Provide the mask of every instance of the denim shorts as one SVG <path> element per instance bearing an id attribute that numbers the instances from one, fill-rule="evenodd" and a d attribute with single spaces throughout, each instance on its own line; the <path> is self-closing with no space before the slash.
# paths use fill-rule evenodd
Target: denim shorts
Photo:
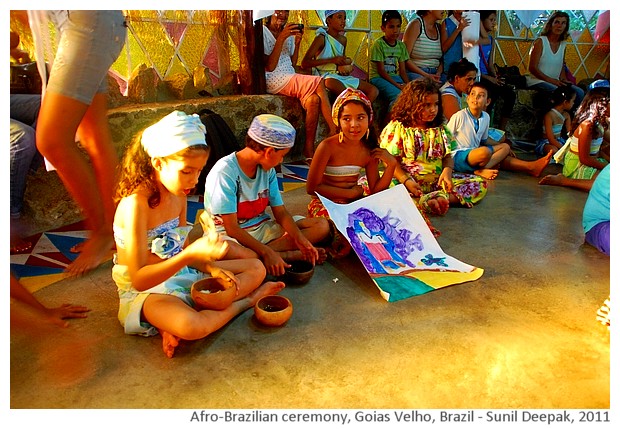
<path id="1" fill-rule="evenodd" d="M 468 155 L 475 148 L 470 148 L 457 151 L 458 152 L 453 153 L 454 165 L 454 171 L 464 173 L 475 173 L 473 172 L 481 167 L 474 167 L 470 165 L 467 159 Z M 493 155 L 493 148 L 489 146 L 479 146 L 482 147 L 487 147 L 490 151 Z"/>
<path id="2" fill-rule="evenodd" d="M 107 73 L 109 69 L 119 56 L 125 41 L 127 30 L 124 17 L 121 11 L 72 10 L 70 11 L 49 11 L 49 19 L 55 23 L 60 36 L 58 47 L 52 66 L 46 91 L 62 95 L 90 105 L 96 93 L 107 93 Z"/>

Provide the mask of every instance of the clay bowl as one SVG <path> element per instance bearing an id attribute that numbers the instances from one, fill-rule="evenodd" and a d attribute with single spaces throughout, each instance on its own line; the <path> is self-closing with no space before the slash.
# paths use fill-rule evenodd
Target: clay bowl
<path id="1" fill-rule="evenodd" d="M 303 285 L 307 283 L 312 277 L 314 273 L 314 265 L 306 261 L 301 260 L 299 261 L 294 261 L 290 262 L 291 267 L 287 268 L 284 275 L 282 277 L 283 281 L 287 284 L 296 285 Z"/>
<path id="2" fill-rule="evenodd" d="M 281 326 L 289 320 L 293 311 L 293 307 L 291 301 L 286 297 L 279 295 L 270 295 L 259 299 L 254 308 L 255 318 L 263 325 L 273 327 Z"/>
<path id="3" fill-rule="evenodd" d="M 193 283 L 191 289 L 191 296 L 197 307 L 201 309 L 222 310 L 230 306 L 234 300 L 236 293 L 236 287 L 232 284 L 228 283 L 221 279 L 217 278 L 204 278 Z"/>

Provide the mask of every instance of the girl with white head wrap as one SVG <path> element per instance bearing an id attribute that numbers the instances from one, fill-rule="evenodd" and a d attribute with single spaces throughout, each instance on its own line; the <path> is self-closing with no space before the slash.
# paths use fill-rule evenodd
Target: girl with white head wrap
<path id="1" fill-rule="evenodd" d="M 180 340 L 196 340 L 210 335 L 246 309 L 253 307 L 262 296 L 275 294 L 285 286 L 280 282 L 263 282 L 266 270 L 257 258 L 235 260 L 228 255 L 229 245 L 220 239 L 212 222 L 204 235 L 194 240 L 187 239 L 191 227 L 187 220 L 187 194 L 196 183 L 208 157 L 208 149 L 205 139 L 206 130 L 198 115 L 174 111 L 143 131 L 125 153 L 118 190 L 118 203 L 113 226 L 117 251 L 112 272 L 119 296 L 118 318 L 126 333 L 147 336 L 161 334 L 163 350 L 167 357 L 172 357 Z M 198 306 L 194 301 L 191 289 L 195 282 L 209 276 L 218 279 L 220 284 L 236 290 L 233 302 L 224 309 L 212 310 Z"/>
<path id="2" fill-rule="evenodd" d="M 205 139 L 206 129 L 204 125 L 197 114 L 188 115 L 180 111 L 174 111 L 153 125 L 144 130 L 141 139 L 142 146 L 150 157 L 165 157 L 176 153 L 191 146 L 198 146 L 202 145 L 207 146 Z"/>

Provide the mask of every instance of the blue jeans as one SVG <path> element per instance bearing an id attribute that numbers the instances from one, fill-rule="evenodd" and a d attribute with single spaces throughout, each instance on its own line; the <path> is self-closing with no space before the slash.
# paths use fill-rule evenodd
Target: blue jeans
<path id="1" fill-rule="evenodd" d="M 533 89 L 546 92 L 551 93 L 557 88 L 557 86 L 548 82 L 540 82 L 536 84 L 529 87 L 528 89 Z M 573 113 L 577 109 L 584 97 L 584 93 L 583 89 L 575 85 L 571 85 L 572 89 L 576 92 L 576 96 L 572 111 Z"/>
<path id="2" fill-rule="evenodd" d="M 377 87 L 379 91 L 381 97 L 384 97 L 388 101 L 389 105 L 388 110 L 390 110 L 395 100 L 397 99 L 401 92 L 401 90 L 385 79 L 381 77 L 376 77 L 371 79 L 370 78 L 370 83 Z M 393 80 L 400 84 L 404 83 L 401 77 L 397 75 L 395 76 L 391 76 Z"/>
<path id="3" fill-rule="evenodd" d="M 410 81 L 423 77 L 423 75 L 414 72 L 408 71 L 407 74 Z M 433 75 L 437 73 L 437 68 L 427 67 L 419 67 L 425 72 Z M 446 79 L 445 78 L 446 76 L 443 72 L 441 75 L 441 79 L 440 83 L 442 84 L 445 83 Z"/>
<path id="4" fill-rule="evenodd" d="M 28 173 L 32 169 L 36 169 L 42 160 L 36 148 L 35 126 L 41 102 L 41 96 L 30 94 L 10 94 L 10 214 L 11 218 L 19 218 L 23 209 L 23 201 Z"/>

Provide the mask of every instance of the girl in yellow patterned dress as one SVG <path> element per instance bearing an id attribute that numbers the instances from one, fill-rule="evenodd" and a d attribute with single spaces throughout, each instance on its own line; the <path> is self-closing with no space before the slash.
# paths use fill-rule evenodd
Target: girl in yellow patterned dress
<path id="1" fill-rule="evenodd" d="M 487 181 L 480 176 L 452 172 L 454 164 L 451 153 L 456 147 L 456 142 L 449 131 L 442 122 L 443 116 L 439 89 L 433 81 L 425 78 L 415 80 L 407 84 L 393 106 L 391 120 L 381 133 L 380 146 L 386 149 L 400 161 L 393 178 L 403 184 L 413 197 L 419 197 L 419 205 L 425 212 L 441 215 L 446 213 L 450 205 L 457 205 L 471 207 L 485 196 L 487 191 Z"/>

